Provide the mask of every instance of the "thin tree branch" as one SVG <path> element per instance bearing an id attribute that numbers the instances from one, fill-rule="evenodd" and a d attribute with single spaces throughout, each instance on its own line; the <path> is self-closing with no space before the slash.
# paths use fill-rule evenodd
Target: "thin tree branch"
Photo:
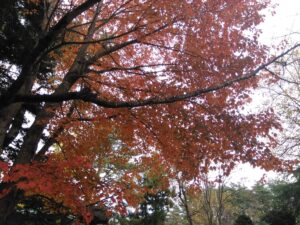
<path id="1" fill-rule="evenodd" d="M 34 103 L 45 102 L 59 102 L 64 101 L 75 100 L 75 99 L 93 103 L 101 107 L 108 108 L 129 108 L 140 107 L 150 105 L 167 104 L 185 100 L 202 95 L 203 94 L 219 90 L 230 86 L 241 81 L 247 80 L 251 78 L 256 76 L 260 71 L 265 69 L 277 60 L 290 52 L 300 46 L 300 43 L 291 48 L 286 51 L 275 57 L 271 60 L 264 64 L 263 64 L 256 69 L 249 73 L 243 76 L 223 82 L 223 83 L 211 86 L 207 88 L 200 89 L 187 93 L 179 95 L 164 97 L 157 97 L 146 99 L 130 101 L 111 101 L 98 97 L 97 94 L 92 93 L 80 92 L 70 92 L 62 94 L 44 95 L 18 95 L 14 97 L 13 102 L 30 102 Z M 132 42 L 135 43 L 134 39 Z M 120 46 L 117 47 L 120 48 Z"/>

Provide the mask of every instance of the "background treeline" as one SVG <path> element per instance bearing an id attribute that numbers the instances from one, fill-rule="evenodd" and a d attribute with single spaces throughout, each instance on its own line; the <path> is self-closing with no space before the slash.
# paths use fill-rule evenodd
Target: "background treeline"
<path id="1" fill-rule="evenodd" d="M 195 192 L 195 188 L 191 191 L 189 185 L 178 182 L 176 187 L 172 191 L 167 190 L 149 194 L 145 194 L 144 202 L 136 209 L 131 209 L 132 213 L 125 217 L 115 217 L 113 224 L 128 225 L 293 225 L 300 224 L 300 168 L 294 174 L 286 179 L 277 180 L 267 184 L 258 183 L 250 189 L 242 185 L 233 184 L 227 185 L 225 181 L 213 182 L 206 181 L 201 184 L 201 190 Z"/>

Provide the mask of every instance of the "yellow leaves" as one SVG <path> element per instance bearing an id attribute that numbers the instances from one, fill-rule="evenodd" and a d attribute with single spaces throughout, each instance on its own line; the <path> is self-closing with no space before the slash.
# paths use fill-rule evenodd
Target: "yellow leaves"
<path id="1" fill-rule="evenodd" d="M 18 203 L 20 204 L 17 204 L 17 207 L 23 209 L 25 206 L 26 205 L 22 203 Z"/>

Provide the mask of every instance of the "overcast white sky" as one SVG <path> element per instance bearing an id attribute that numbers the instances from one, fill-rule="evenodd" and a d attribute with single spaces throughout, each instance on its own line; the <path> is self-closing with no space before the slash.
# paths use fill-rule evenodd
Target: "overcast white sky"
<path id="1" fill-rule="evenodd" d="M 275 9 L 276 13 L 273 17 L 269 14 L 266 18 L 264 23 L 260 26 L 263 32 L 260 40 L 265 44 L 270 45 L 268 46 L 275 45 L 275 46 L 279 43 L 286 37 L 287 37 L 295 43 L 300 43 L 300 0 L 272 0 L 273 4 L 278 4 Z M 235 183 L 240 183 L 245 185 L 249 187 L 253 186 L 257 181 L 261 179 L 265 172 L 257 168 L 253 168 L 247 165 L 243 165 L 236 169 L 233 173 L 230 180 Z M 268 181 L 269 180 L 276 178 L 277 174 L 268 172 L 270 173 L 266 173 Z"/>
<path id="2" fill-rule="evenodd" d="M 268 15 L 265 21 L 261 26 L 263 33 L 261 39 L 264 43 L 269 44 L 277 44 L 281 40 L 287 35 L 292 37 L 295 41 L 300 40 L 300 0 L 272 0 L 272 3 L 278 5 L 275 9 L 276 13 L 274 16 Z"/>

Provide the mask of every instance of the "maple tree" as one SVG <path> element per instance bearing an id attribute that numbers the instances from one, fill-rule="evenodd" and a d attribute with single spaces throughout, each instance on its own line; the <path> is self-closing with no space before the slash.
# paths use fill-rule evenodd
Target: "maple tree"
<path id="1" fill-rule="evenodd" d="M 191 179 L 214 168 L 215 163 L 221 165 L 227 175 L 237 162 L 246 162 L 269 169 L 283 165 L 281 160 L 272 155 L 270 148 L 274 145 L 274 136 L 270 129 L 280 128 L 271 110 L 249 115 L 242 114 L 240 108 L 249 101 L 249 90 L 257 86 L 256 74 L 275 61 L 278 57 L 264 63 L 266 59 L 266 49 L 258 43 L 259 30 L 255 27 L 264 19 L 260 11 L 268 7 L 269 1 L 249 0 L 245 1 L 237 0 L 177 0 L 171 1 L 150 0 L 5 0 L 2 9 L 8 16 L 1 17 L 1 72 L 0 121 L 1 179 L 0 220 L 3 225 L 14 217 L 17 208 L 30 198 L 38 198 L 42 203 L 44 213 L 72 214 L 75 221 L 89 224 L 93 219 L 91 207 L 104 208 L 108 213 L 113 211 L 124 212 L 126 205 L 137 205 L 147 191 L 135 181 L 142 179 L 141 174 L 147 174 L 150 178 L 159 176 L 162 188 L 168 186 L 168 178 L 176 171 L 182 171 L 182 179 Z"/>

